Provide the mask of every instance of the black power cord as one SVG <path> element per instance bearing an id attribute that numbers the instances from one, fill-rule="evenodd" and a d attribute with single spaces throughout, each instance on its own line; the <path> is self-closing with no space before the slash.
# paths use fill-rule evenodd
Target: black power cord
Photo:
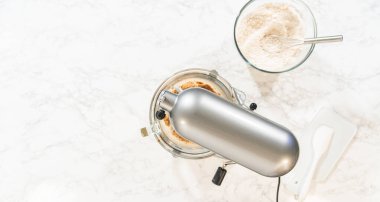
<path id="1" fill-rule="evenodd" d="M 280 201 L 279 200 L 279 193 L 281 180 L 279 176 L 278 178 L 278 182 L 276 196 L 276 202 Z"/>

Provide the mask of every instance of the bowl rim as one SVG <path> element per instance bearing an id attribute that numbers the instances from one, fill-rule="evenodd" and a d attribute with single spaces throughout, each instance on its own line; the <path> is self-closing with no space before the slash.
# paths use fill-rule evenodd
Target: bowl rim
<path id="1" fill-rule="evenodd" d="M 274 74 L 287 72 L 297 68 L 298 67 L 304 63 L 309 57 L 312 53 L 315 47 L 315 44 L 312 44 L 308 52 L 302 60 L 292 67 L 291 68 L 280 71 L 271 71 L 263 69 L 253 64 L 245 57 L 241 51 L 237 42 L 236 35 L 236 30 L 238 22 L 242 14 L 246 8 L 256 1 L 260 1 L 258 0 L 249 0 L 240 10 L 235 20 L 234 27 L 234 33 L 233 31 L 234 38 L 234 42 L 239 54 L 248 65 L 260 71 L 268 73 L 272 73 Z M 310 14 L 312 18 L 313 24 L 314 37 L 317 37 L 317 25 L 315 17 L 309 6 L 303 1 L 301 0 L 292 0 L 290 1 L 295 1 L 301 3 L 307 9 Z"/>
<path id="2" fill-rule="evenodd" d="M 219 155 L 206 148 L 204 152 L 196 153 L 191 153 L 178 149 L 176 144 L 166 137 L 159 126 L 157 118 L 155 116 L 155 112 L 157 108 L 158 97 L 163 90 L 165 90 L 165 86 L 172 81 L 182 77 L 186 75 L 192 74 L 196 74 L 205 76 L 209 76 L 215 82 L 219 82 L 226 91 L 228 97 L 226 99 L 234 103 L 238 103 L 237 95 L 235 90 L 230 83 L 215 70 L 214 69 L 194 68 L 187 68 L 174 73 L 166 78 L 158 87 L 155 92 L 151 100 L 149 112 L 149 126 L 152 130 L 155 138 L 164 149 L 169 152 L 174 156 L 189 159 L 200 159 L 207 158 L 213 156 L 217 156 Z"/>

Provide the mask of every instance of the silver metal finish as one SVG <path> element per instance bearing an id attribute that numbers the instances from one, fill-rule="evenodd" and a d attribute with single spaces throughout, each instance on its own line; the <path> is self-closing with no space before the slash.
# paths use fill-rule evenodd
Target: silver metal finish
<path id="1" fill-rule="evenodd" d="M 271 53 L 278 53 L 282 51 L 293 47 L 296 46 L 308 44 L 315 44 L 324 43 L 339 42 L 343 41 L 343 36 L 341 35 L 330 36 L 318 37 L 311 38 L 299 39 L 283 37 L 281 36 L 272 35 L 267 37 L 280 41 L 279 45 L 275 46 L 273 44 L 269 43 L 263 46 L 264 50 Z"/>
<path id="2" fill-rule="evenodd" d="M 177 95 L 174 94 L 169 92 L 170 91 L 162 91 L 162 92 L 159 98 L 159 101 L 161 108 L 165 109 L 167 111 L 171 111 L 173 106 L 174 106 L 176 101 Z"/>
<path id="3" fill-rule="evenodd" d="M 185 90 L 178 95 L 173 94 L 167 91 L 161 96 L 175 98 L 176 100 L 172 106 L 160 101 L 158 105 L 168 112 L 172 123 L 176 131 L 186 138 L 222 156 L 254 171 L 262 175 L 270 177 L 276 177 L 281 176 L 289 172 L 295 165 L 297 161 L 299 153 L 299 148 L 298 143 L 293 134 L 287 129 L 282 126 L 267 119 L 255 113 L 248 111 L 237 105 L 219 97 L 203 89 L 197 88 Z"/>
<path id="4" fill-rule="evenodd" d="M 163 120 L 158 120 L 155 115 L 155 114 L 160 108 L 158 104 L 165 90 L 176 89 L 180 93 L 183 91 L 179 85 L 183 80 L 200 81 L 204 81 L 214 87 L 221 95 L 225 99 L 231 102 L 243 104 L 245 100 L 242 100 L 244 93 L 232 87 L 229 82 L 222 77 L 218 75 L 218 71 L 203 69 L 196 68 L 186 69 L 178 72 L 170 76 L 164 81 L 159 86 L 155 92 L 151 100 L 149 117 L 150 125 L 146 127 L 148 129 L 148 133 L 153 135 L 162 147 L 176 157 L 191 159 L 198 159 L 207 158 L 211 156 L 222 157 L 207 149 L 199 146 L 196 147 L 184 145 L 177 142 L 172 141 L 171 137 L 167 130 L 165 131 L 166 126 Z M 239 96 L 239 100 L 236 100 L 237 96 Z"/>
<path id="5" fill-rule="evenodd" d="M 230 160 L 229 160 L 225 162 L 224 162 L 222 166 L 222 167 L 224 170 L 227 166 L 236 164 L 236 163 Z"/>
<path id="6" fill-rule="evenodd" d="M 309 44 L 324 43 L 335 42 L 339 42 L 343 41 L 343 36 L 341 35 L 337 35 L 333 36 L 328 36 L 312 38 L 308 38 L 304 39 L 303 43 L 305 44 Z"/>

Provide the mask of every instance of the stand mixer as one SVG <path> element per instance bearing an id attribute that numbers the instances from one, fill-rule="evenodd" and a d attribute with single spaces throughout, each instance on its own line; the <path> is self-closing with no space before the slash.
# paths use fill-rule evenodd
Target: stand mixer
<path id="1" fill-rule="evenodd" d="M 285 175 L 295 166 L 299 155 L 299 145 L 294 135 L 286 128 L 253 112 L 256 106 L 252 104 L 248 107 L 244 105 L 245 97 L 244 93 L 234 88 L 214 70 L 210 71 L 202 69 L 188 69 L 175 74 L 168 79 L 158 88 L 151 102 L 151 124 L 141 130 L 143 136 L 153 134 L 161 145 L 175 156 L 193 159 L 205 158 L 216 155 L 227 160 L 223 167 L 219 167 L 213 179 L 214 184 L 220 185 L 226 173 L 225 166 L 236 163 L 267 177 L 277 177 Z"/>

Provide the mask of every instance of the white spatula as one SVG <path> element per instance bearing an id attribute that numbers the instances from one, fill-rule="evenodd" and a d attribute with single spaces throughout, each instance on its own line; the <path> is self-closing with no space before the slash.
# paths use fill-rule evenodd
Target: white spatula
<path id="1" fill-rule="evenodd" d="M 303 201 L 306 197 L 306 195 L 309 189 L 315 172 L 318 165 L 318 164 L 323 157 L 325 153 L 328 149 L 330 144 L 331 138 L 333 134 L 333 129 L 324 125 L 323 125 L 318 128 L 313 137 L 312 145 L 313 147 L 313 160 L 307 173 L 301 189 L 298 196 L 295 198 L 299 201 Z"/>

